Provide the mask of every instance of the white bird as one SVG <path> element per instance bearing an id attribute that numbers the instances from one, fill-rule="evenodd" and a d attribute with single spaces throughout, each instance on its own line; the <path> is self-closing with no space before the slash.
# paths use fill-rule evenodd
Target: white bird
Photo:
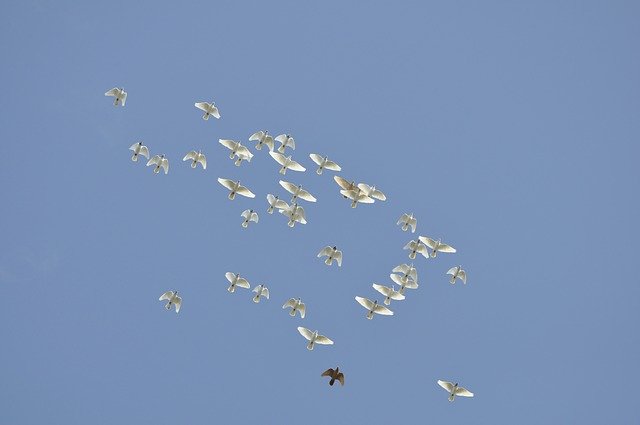
<path id="1" fill-rule="evenodd" d="M 448 270 L 446 274 L 451 275 L 451 277 L 449 282 L 454 285 L 456 277 L 457 278 L 459 279 L 464 283 L 462 284 L 466 284 L 466 272 L 462 269 L 460 265 L 458 265 Z"/>
<path id="2" fill-rule="evenodd" d="M 450 253 L 455 253 L 456 249 L 446 244 L 442 243 L 440 239 L 436 240 L 423 236 L 419 236 L 419 240 L 433 251 L 429 254 L 432 258 L 436 258 L 437 252 Z"/>
<path id="3" fill-rule="evenodd" d="M 336 246 L 330 247 L 332 246 L 327 246 L 318 253 L 317 257 L 319 258 L 323 256 L 329 257 L 325 260 L 325 264 L 331 266 L 334 259 L 336 261 L 339 267 L 341 267 L 342 259 L 342 251 L 338 250 Z"/>
<path id="4" fill-rule="evenodd" d="M 249 137 L 249 141 L 257 141 L 256 150 L 261 150 L 263 145 L 266 145 L 272 152 L 274 148 L 274 141 L 273 137 L 268 134 L 268 131 L 264 130 L 260 130 Z"/>
<path id="5" fill-rule="evenodd" d="M 284 209 L 280 209 L 279 212 L 289 218 L 288 227 L 294 227 L 296 222 L 303 224 L 307 224 L 304 208 L 300 206 L 296 203 L 295 203 L 290 206 L 289 205 Z"/>
<path id="6" fill-rule="evenodd" d="M 269 205 L 269 209 L 268 207 L 267 213 L 272 214 L 274 209 L 283 210 L 289 208 L 288 204 L 284 201 L 280 200 L 278 196 L 275 196 L 271 194 L 267 194 L 267 198 Z"/>
<path id="7" fill-rule="evenodd" d="M 127 92 L 122 88 L 117 88 L 117 87 L 111 89 L 105 93 L 105 96 L 111 96 L 115 97 L 114 104 L 114 106 L 118 106 L 119 102 L 124 108 L 127 96 Z"/>
<path id="8" fill-rule="evenodd" d="M 457 382 L 456 384 L 446 381 L 438 380 L 437 382 L 439 386 L 446 390 L 449 394 L 448 401 L 453 402 L 456 396 L 468 397 L 472 397 L 475 395 L 463 387 L 459 387 Z"/>
<path id="9" fill-rule="evenodd" d="M 355 298 L 358 303 L 368 310 L 366 318 L 370 320 L 373 318 L 374 313 L 384 315 L 393 315 L 392 311 L 386 307 L 378 305 L 378 301 L 372 301 L 369 299 L 362 297 L 356 296 Z"/>
<path id="10" fill-rule="evenodd" d="M 309 202 L 315 202 L 318 200 L 306 190 L 302 189 L 302 185 L 296 185 L 292 183 L 280 180 L 279 183 L 282 187 L 294 196 L 291 200 L 292 203 L 296 202 L 296 199 L 299 198 Z"/>
<path id="11" fill-rule="evenodd" d="M 358 190 L 357 184 L 353 181 L 349 182 L 349 181 L 339 176 L 334 176 L 334 179 L 336 183 L 340 186 L 342 190 Z M 343 194 L 343 198 L 347 198 L 347 196 Z"/>
<path id="12" fill-rule="evenodd" d="M 155 174 L 159 173 L 161 167 L 162 169 L 163 167 L 165 175 L 166 174 L 168 174 L 169 168 L 169 162 L 167 158 L 166 159 L 164 154 L 162 155 L 156 155 L 151 158 L 147 163 L 146 166 L 154 165 L 156 166 L 153 171 Z"/>
<path id="13" fill-rule="evenodd" d="M 231 272 L 227 272 L 225 275 L 226 279 L 232 284 L 227 288 L 228 292 L 233 293 L 237 287 L 248 289 L 251 287 L 248 281 L 240 276 L 239 274 L 235 274 Z"/>
<path id="14" fill-rule="evenodd" d="M 370 186 L 366 184 L 360 182 L 357 186 L 365 195 L 373 199 L 381 201 L 385 201 L 386 200 L 386 196 L 379 190 L 374 186 Z"/>
<path id="15" fill-rule="evenodd" d="M 283 153 L 285 152 L 286 147 L 291 147 L 291 149 L 295 150 L 295 143 L 294 138 L 287 134 L 280 134 L 274 139 L 282 144 L 281 145 L 278 149 L 278 152 Z"/>
<path id="16" fill-rule="evenodd" d="M 402 231 L 407 231 L 409 226 L 412 230 L 412 233 L 415 233 L 417 224 L 417 220 L 413 215 L 413 213 L 409 214 L 404 213 L 399 219 L 397 223 L 397 225 L 401 225 L 402 223 Z"/>
<path id="17" fill-rule="evenodd" d="M 256 196 L 250 190 L 240 184 L 240 181 L 233 181 L 228 179 L 218 178 L 218 182 L 230 191 L 228 197 L 231 201 L 234 199 L 236 194 L 251 198 L 253 198 Z"/>
<path id="18" fill-rule="evenodd" d="M 247 160 L 245 161 L 250 162 L 254 155 L 250 152 L 237 152 L 236 154 L 238 157 L 234 163 L 236 166 L 240 166 L 242 162 L 242 161 Z"/>
<path id="19" fill-rule="evenodd" d="M 250 221 L 252 221 L 256 223 L 258 223 L 258 218 L 259 220 L 258 214 L 251 209 L 246 209 L 248 210 L 243 211 L 241 215 L 245 220 L 241 224 L 243 228 L 247 228 Z"/>
<path id="20" fill-rule="evenodd" d="M 412 240 L 405 245 L 403 249 L 411 251 L 409 255 L 409 259 L 416 259 L 416 253 L 420 253 L 422 255 L 426 258 L 429 258 L 429 254 L 426 245 L 422 244 L 420 240 Z"/>
<path id="21" fill-rule="evenodd" d="M 183 161 L 187 161 L 191 160 L 191 168 L 196 168 L 197 164 L 200 163 L 203 169 L 206 169 L 207 162 L 206 161 L 206 156 L 199 151 L 191 150 L 193 151 L 188 152 L 183 159 Z"/>
<path id="22" fill-rule="evenodd" d="M 404 300 L 405 296 L 398 291 L 395 291 L 394 287 L 388 287 L 373 283 L 373 288 L 380 293 L 385 296 L 384 303 L 385 305 L 389 305 L 392 299 L 395 300 Z"/>
<path id="23" fill-rule="evenodd" d="M 253 297 L 253 303 L 257 303 L 261 300 L 260 299 L 261 296 L 267 298 L 265 299 L 269 299 L 269 291 L 267 287 L 261 284 L 257 286 L 252 290 L 257 294 Z"/>
<path id="24" fill-rule="evenodd" d="M 169 311 L 174 304 L 176 313 L 180 312 L 179 311 L 181 306 L 182 298 L 178 296 L 178 291 L 168 291 L 164 293 L 159 297 L 160 301 L 164 300 L 168 301 L 165 307 Z"/>
<path id="25" fill-rule="evenodd" d="M 239 158 L 250 160 L 253 156 L 249 150 L 239 142 L 234 141 L 229 139 L 219 139 L 219 143 L 227 148 L 232 151 L 231 152 L 228 158 L 233 159 L 237 154 Z M 240 165 L 238 161 L 236 161 L 236 165 Z"/>
<path id="26" fill-rule="evenodd" d="M 352 200 L 351 207 L 356 208 L 358 203 L 364 203 L 368 204 L 376 202 L 373 199 L 365 195 L 361 190 L 362 189 L 357 188 L 357 190 L 341 190 L 340 192 L 343 196 Z"/>
<path id="27" fill-rule="evenodd" d="M 327 156 L 322 157 L 321 155 L 315 154 L 313 153 L 309 155 L 312 160 L 319 166 L 316 171 L 318 175 L 322 174 L 323 169 L 339 172 L 337 171 L 341 171 L 341 167 L 334 162 L 329 160 Z"/>
<path id="28" fill-rule="evenodd" d="M 149 151 L 147 147 L 142 144 L 142 142 L 137 142 L 132 145 L 129 149 L 130 150 L 134 152 L 134 153 L 131 158 L 132 161 L 136 162 L 138 159 L 138 155 L 142 155 L 143 156 L 147 159 L 149 159 Z"/>
<path id="29" fill-rule="evenodd" d="M 401 276 L 393 273 L 389 275 L 393 282 L 400 286 L 398 291 L 400 294 L 404 294 L 404 288 L 413 289 L 417 289 L 419 285 L 418 285 L 417 281 L 413 280 L 414 279 L 408 278 L 403 280 Z"/>
<path id="30" fill-rule="evenodd" d="M 401 280 L 404 281 L 410 278 L 416 282 L 418 281 L 417 271 L 413 265 L 413 264 L 409 265 L 405 263 L 397 266 L 391 271 L 394 273 L 401 273 Z"/>
<path id="31" fill-rule="evenodd" d="M 205 112 L 205 114 L 201 117 L 205 120 L 208 120 L 211 115 L 217 119 L 221 118 L 220 117 L 220 114 L 218 109 L 214 104 L 212 101 L 211 103 L 205 102 L 198 102 L 194 104 L 195 107 Z"/>
<path id="32" fill-rule="evenodd" d="M 297 310 L 300 314 L 301 318 L 305 318 L 305 304 L 301 302 L 300 298 L 294 299 L 296 298 L 290 298 L 283 306 L 282 308 L 285 309 L 290 307 L 291 308 L 290 313 L 289 311 L 290 316 L 295 316 Z"/>
<path id="33" fill-rule="evenodd" d="M 291 159 L 291 155 L 287 157 L 280 153 L 276 152 L 270 152 L 269 153 L 275 161 L 282 165 L 279 171 L 280 174 L 286 174 L 286 170 L 289 169 L 295 171 L 303 172 L 307 170 L 301 165 L 297 162 Z"/>
<path id="34" fill-rule="evenodd" d="M 319 334 L 317 330 L 313 332 L 306 328 L 302 327 L 298 327 L 297 329 L 302 336 L 309 341 L 307 348 L 309 350 L 313 350 L 314 344 L 333 345 L 333 341 L 325 336 Z"/>

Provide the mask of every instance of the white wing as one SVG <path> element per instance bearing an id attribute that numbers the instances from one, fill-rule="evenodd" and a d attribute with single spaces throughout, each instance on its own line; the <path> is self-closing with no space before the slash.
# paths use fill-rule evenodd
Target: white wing
<path id="1" fill-rule="evenodd" d="M 338 250 L 335 254 L 335 257 L 334 257 L 337 262 L 339 267 L 341 267 L 342 259 L 342 251 Z"/>
<path id="2" fill-rule="evenodd" d="M 192 160 L 196 160 L 198 155 L 198 153 L 194 151 L 190 151 L 184 156 L 183 161 Z"/>
<path id="3" fill-rule="evenodd" d="M 355 298 L 358 303 L 368 310 L 372 310 L 374 306 L 374 303 L 370 300 L 366 298 L 357 296 Z"/>
<path id="4" fill-rule="evenodd" d="M 264 136 L 265 138 L 265 132 L 263 131 L 259 131 L 257 132 L 256 132 L 249 137 L 249 141 L 260 141 Z"/>
<path id="5" fill-rule="evenodd" d="M 127 92 L 123 91 L 122 90 L 121 102 L 123 107 L 124 107 L 126 102 L 127 96 Z"/>
<path id="6" fill-rule="evenodd" d="M 300 312 L 301 318 L 303 318 L 304 320 L 306 308 L 304 303 L 300 303 L 298 307 L 298 311 Z"/>
<path id="7" fill-rule="evenodd" d="M 119 90 L 117 87 L 109 90 L 105 93 L 105 96 L 117 96 L 119 92 Z"/>
<path id="8" fill-rule="evenodd" d="M 285 134 L 281 134 L 276 137 L 275 136 L 275 140 L 281 143 L 285 143 L 287 139 L 287 135 Z"/>
<path id="9" fill-rule="evenodd" d="M 255 293 L 261 294 L 262 292 L 262 287 L 264 286 L 260 285 L 258 285 L 251 291 L 253 292 L 257 292 Z"/>
<path id="10" fill-rule="evenodd" d="M 239 144 L 237 148 L 236 153 L 239 157 L 243 157 L 243 159 L 250 161 L 253 156 L 253 155 L 248 149 L 248 148 L 240 144 Z"/>
<path id="11" fill-rule="evenodd" d="M 267 299 L 269 299 L 269 292 L 268 288 L 264 287 L 263 288 L 261 292 L 261 296 L 262 295 Z"/>
<path id="12" fill-rule="evenodd" d="M 224 274 L 226 275 L 225 276 L 230 283 L 234 283 L 233 282 L 235 278 L 235 274 L 230 272 L 228 272 Z"/>
<path id="13" fill-rule="evenodd" d="M 412 233 L 415 233 L 417 225 L 417 221 L 416 218 L 411 218 L 408 223 L 412 230 Z"/>
<path id="14" fill-rule="evenodd" d="M 283 209 L 288 209 L 289 207 L 289 206 L 285 201 L 278 199 L 277 199 L 274 205 L 276 209 L 282 210 Z"/>
<path id="15" fill-rule="evenodd" d="M 204 102 L 198 102 L 194 104 L 195 107 L 203 111 L 208 112 L 208 107 L 210 106 L 208 103 Z"/>
<path id="16" fill-rule="evenodd" d="M 206 169 L 207 164 L 206 160 L 206 156 L 203 154 L 199 154 L 197 161 L 198 162 L 202 165 L 203 169 Z"/>
<path id="17" fill-rule="evenodd" d="M 175 304 L 175 310 L 177 314 L 180 310 L 181 306 L 182 298 L 178 296 L 176 296 L 173 302 L 174 306 Z"/>
<path id="18" fill-rule="evenodd" d="M 312 160 L 318 165 L 321 165 L 324 158 L 317 154 L 313 154 L 313 153 L 309 155 Z"/>
<path id="19" fill-rule="evenodd" d="M 285 165 L 286 161 L 286 157 L 283 155 L 277 152 L 274 152 L 270 151 L 269 153 L 273 159 L 281 165 Z"/>
<path id="20" fill-rule="evenodd" d="M 457 387 L 455 391 L 455 395 L 459 396 L 468 397 L 472 397 L 475 395 L 463 387 Z"/>
<path id="21" fill-rule="evenodd" d="M 438 246 L 437 251 L 447 253 L 455 253 L 456 251 L 456 249 L 446 244 L 442 243 L 441 242 Z"/>
<path id="22" fill-rule="evenodd" d="M 318 335 L 315 341 L 315 343 L 323 345 L 332 345 L 333 343 L 333 341 L 325 336 L 323 335 Z"/>
<path id="23" fill-rule="evenodd" d="M 147 147 L 147 146 L 142 145 L 140 148 L 139 155 L 141 155 L 148 159 L 149 159 L 149 151 Z"/>
<path id="24" fill-rule="evenodd" d="M 328 256 L 330 256 L 331 255 L 333 251 L 332 247 L 328 246 L 327 246 L 324 248 L 318 253 L 317 257 Z"/>
<path id="25" fill-rule="evenodd" d="M 253 212 L 250 217 L 250 221 L 255 221 L 253 222 L 258 223 L 259 219 L 259 217 L 257 213 L 255 212 Z"/>
<path id="26" fill-rule="evenodd" d="M 372 285 L 374 289 L 380 293 L 385 296 L 390 296 L 390 294 L 394 291 L 390 288 L 382 285 L 376 284 L 375 283 Z"/>
<path id="27" fill-rule="evenodd" d="M 346 190 L 350 190 L 351 188 L 351 183 L 345 179 L 341 177 L 337 176 L 334 176 L 334 179 L 337 184 L 343 189 Z"/>
<path id="28" fill-rule="evenodd" d="M 237 190 L 236 193 L 246 197 L 253 198 L 255 197 L 255 194 L 245 187 L 241 185 L 240 185 Z"/>
<path id="29" fill-rule="evenodd" d="M 370 195 L 373 191 L 372 187 L 368 185 L 363 183 L 358 183 L 357 186 L 366 196 L 370 196 Z"/>
<path id="30" fill-rule="evenodd" d="M 375 306 L 374 313 L 376 313 L 382 315 L 393 315 L 394 313 L 389 309 L 388 308 L 378 304 L 378 305 Z"/>
<path id="31" fill-rule="evenodd" d="M 456 266 L 451 268 L 445 273 L 451 275 L 455 275 L 458 270 L 458 266 Z"/>
<path id="32" fill-rule="evenodd" d="M 155 155 L 148 161 L 146 165 L 148 166 L 153 165 L 157 165 L 161 159 L 160 155 Z"/>
<path id="33" fill-rule="evenodd" d="M 297 301 L 296 299 L 292 298 L 290 298 L 283 306 L 282 308 L 284 309 L 289 307 L 294 308 Z"/>
<path id="34" fill-rule="evenodd" d="M 297 162 L 290 158 L 288 166 L 286 167 L 294 171 L 297 171 L 302 172 L 306 171 L 306 168 L 305 168 Z"/>
<path id="35" fill-rule="evenodd" d="M 296 194 L 295 193 L 298 188 L 297 186 L 289 182 L 280 180 L 279 183 L 282 187 L 290 193 L 292 194 Z"/>
<path id="36" fill-rule="evenodd" d="M 173 291 L 167 291 L 160 296 L 159 300 L 170 300 L 173 295 Z"/>
<path id="37" fill-rule="evenodd" d="M 211 110 L 210 115 L 211 115 L 218 119 L 220 118 L 220 114 L 218 108 L 212 104 L 211 106 Z"/>
<path id="38" fill-rule="evenodd" d="M 248 219 L 252 211 L 250 209 L 246 209 L 241 213 L 241 217 Z"/>
<path id="39" fill-rule="evenodd" d="M 139 143 L 137 142 L 132 145 L 130 145 L 132 146 L 128 149 L 133 151 L 135 152 L 139 145 Z"/>
<path id="40" fill-rule="evenodd" d="M 229 139 L 219 139 L 219 143 L 231 150 L 236 150 L 237 146 L 238 148 L 239 143 Z"/>
<path id="41" fill-rule="evenodd" d="M 316 202 L 317 200 L 314 196 L 309 193 L 308 191 L 301 189 L 299 194 L 298 195 L 299 198 L 309 202 Z"/>
<path id="42" fill-rule="evenodd" d="M 368 194 L 368 196 L 381 201 L 386 201 L 386 196 L 380 190 L 376 189 L 371 192 L 373 193 Z"/>
<path id="43" fill-rule="evenodd" d="M 310 341 L 313 337 L 313 331 L 312 333 L 309 329 L 302 327 L 297 327 L 297 329 L 302 336 L 306 339 Z"/>
<path id="44" fill-rule="evenodd" d="M 246 279 L 240 277 L 237 279 L 236 286 L 243 288 L 249 289 L 250 288 L 250 284 L 249 283 Z"/>
<path id="45" fill-rule="evenodd" d="M 419 236 L 419 238 L 418 239 L 430 248 L 433 249 L 435 249 L 438 244 L 436 241 L 428 237 L 423 236 Z"/>
<path id="46" fill-rule="evenodd" d="M 332 161 L 328 160 L 327 160 L 324 166 L 324 168 L 332 171 L 341 171 L 341 167 L 336 163 Z"/>
<path id="47" fill-rule="evenodd" d="M 450 394 L 454 387 L 454 384 L 450 382 L 446 381 L 439 380 L 437 381 L 438 385 L 439 385 L 448 392 L 449 392 Z"/>
<path id="48" fill-rule="evenodd" d="M 465 285 L 466 283 L 466 272 L 464 270 L 460 270 L 458 274 L 458 276 L 462 281 Z"/>
<path id="49" fill-rule="evenodd" d="M 227 179 L 219 178 L 217 179 L 219 183 L 229 190 L 234 190 L 235 184 L 235 182 L 231 180 Z"/>
<path id="50" fill-rule="evenodd" d="M 163 158 L 160 164 L 163 169 L 165 174 L 168 174 L 169 168 L 169 162 L 167 158 Z"/>
<path id="51" fill-rule="evenodd" d="M 404 224 L 404 223 L 408 223 L 409 219 L 409 218 L 408 214 L 404 213 L 399 219 L 397 222 L 397 225 Z"/>

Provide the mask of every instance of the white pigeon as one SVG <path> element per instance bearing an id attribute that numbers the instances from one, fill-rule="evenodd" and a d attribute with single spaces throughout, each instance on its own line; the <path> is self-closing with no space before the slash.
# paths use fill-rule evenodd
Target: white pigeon
<path id="1" fill-rule="evenodd" d="M 199 151 L 191 150 L 193 151 L 188 152 L 183 159 L 183 161 L 187 161 L 191 160 L 191 168 L 196 168 L 198 163 L 200 163 L 203 169 L 206 169 L 207 164 L 206 161 L 206 156 Z"/>
<path id="2" fill-rule="evenodd" d="M 456 249 L 446 244 L 442 243 L 440 239 L 436 240 L 423 236 L 419 236 L 419 240 L 433 251 L 430 254 L 431 258 L 436 258 L 437 252 L 450 253 L 455 253 Z"/>
<path id="3" fill-rule="evenodd" d="M 240 276 L 239 274 L 235 274 L 231 272 L 227 272 L 225 275 L 226 279 L 230 282 L 230 286 L 227 288 L 228 292 L 233 293 L 237 287 L 248 289 L 251 287 L 248 281 Z"/>
<path id="4" fill-rule="evenodd" d="M 244 220 L 241 224 L 243 228 L 247 228 L 250 221 L 257 223 L 258 223 L 258 218 L 259 220 L 258 214 L 251 209 L 246 209 L 248 210 L 243 211 L 241 215 L 244 219 Z"/>
<path id="5" fill-rule="evenodd" d="M 416 282 L 418 281 L 417 271 L 413 265 L 413 264 L 409 265 L 405 263 L 397 266 L 391 271 L 394 273 L 401 273 L 401 280 L 403 281 L 410 278 Z"/>
<path id="6" fill-rule="evenodd" d="M 449 394 L 448 401 L 453 402 L 456 396 L 468 397 L 472 397 L 475 395 L 463 387 L 458 386 L 458 383 L 452 383 L 447 381 L 439 380 L 437 382 L 439 386 L 446 390 Z"/>
<path id="7" fill-rule="evenodd" d="M 283 306 L 282 308 L 285 309 L 290 307 L 291 308 L 290 313 L 289 311 L 290 316 L 295 316 L 297 311 L 298 312 L 300 313 L 301 318 L 305 318 L 305 304 L 301 302 L 301 298 L 290 298 Z"/>
<path id="8" fill-rule="evenodd" d="M 318 175 L 322 174 L 323 169 L 339 172 L 337 171 L 341 171 L 341 167 L 334 162 L 329 160 L 326 156 L 323 157 L 320 155 L 313 153 L 309 155 L 312 160 L 319 166 L 316 171 Z"/>
<path id="9" fill-rule="evenodd" d="M 168 174 L 169 168 L 169 162 L 167 158 L 166 159 L 164 154 L 162 155 L 156 155 L 151 158 L 147 163 L 146 166 L 155 165 L 153 172 L 157 174 L 160 170 L 160 168 L 163 168 L 165 174 Z"/>
<path id="10" fill-rule="evenodd" d="M 401 225 L 402 223 L 402 231 L 407 231 L 410 226 L 411 228 L 412 233 L 415 233 L 417 224 L 417 220 L 413 215 L 413 213 L 409 214 L 404 213 L 399 219 L 397 223 L 397 225 Z"/>
<path id="11" fill-rule="evenodd" d="M 333 345 L 333 341 L 323 335 L 320 335 L 317 330 L 313 332 L 306 328 L 302 327 L 298 327 L 297 329 L 302 336 L 310 342 L 306 345 L 308 350 L 313 350 L 315 344 L 329 345 Z"/>
<path id="12" fill-rule="evenodd" d="M 253 297 L 253 303 L 257 303 L 261 300 L 260 299 L 261 296 L 267 298 L 265 299 L 269 299 L 269 291 L 267 287 L 261 284 L 257 286 L 252 290 L 257 294 Z"/>
<path id="13" fill-rule="evenodd" d="M 287 207 L 278 211 L 289 218 L 288 225 L 290 227 L 294 227 L 296 222 L 303 224 L 307 224 L 304 208 L 300 206 L 296 203 L 295 203 L 290 206 L 288 204 Z"/>
<path id="14" fill-rule="evenodd" d="M 449 282 L 454 285 L 456 277 L 457 278 L 459 279 L 464 283 L 462 284 L 466 284 L 466 272 L 462 269 L 460 265 L 458 265 L 448 270 L 446 274 L 451 275 L 451 277 Z"/>
<path id="15" fill-rule="evenodd" d="M 205 112 L 203 116 L 201 117 L 205 120 L 208 120 L 211 115 L 217 119 L 221 118 L 220 117 L 220 114 L 218 109 L 214 104 L 212 101 L 211 103 L 205 102 L 198 102 L 194 104 L 195 107 Z"/>
<path id="16" fill-rule="evenodd" d="M 131 160 L 135 162 L 138 160 L 138 156 L 141 155 L 145 157 L 147 159 L 149 159 L 149 151 L 147 147 L 142 144 L 142 142 L 136 142 L 128 149 L 134 152 L 131 158 Z"/>
<path id="17" fill-rule="evenodd" d="M 410 278 L 402 279 L 401 275 L 393 273 L 389 275 L 393 282 L 400 286 L 398 291 L 400 294 L 404 294 L 404 288 L 413 289 L 417 289 L 419 285 L 416 281 Z"/>
<path id="18" fill-rule="evenodd" d="M 334 181 L 344 190 L 358 190 L 357 184 L 353 181 L 349 182 L 349 181 L 339 176 L 334 176 Z M 343 195 L 345 198 L 347 197 Z"/>
<path id="19" fill-rule="evenodd" d="M 379 305 L 377 301 L 372 301 L 369 299 L 362 297 L 356 296 L 355 298 L 358 303 L 368 310 L 366 318 L 370 320 L 373 318 L 374 313 L 384 315 L 393 315 L 392 311 L 386 307 Z"/>
<path id="20" fill-rule="evenodd" d="M 385 296 L 384 303 L 385 305 L 389 305 L 392 299 L 395 300 L 404 300 L 405 296 L 398 291 L 395 291 L 394 287 L 388 287 L 373 283 L 373 288 L 380 293 Z"/>
<path id="21" fill-rule="evenodd" d="M 412 240 L 405 245 L 403 249 L 411 251 L 409 255 L 409 259 L 416 259 L 416 253 L 420 253 L 422 255 L 426 258 L 429 258 L 429 254 L 426 246 L 419 240 Z"/>
<path id="22" fill-rule="evenodd" d="M 270 152 L 269 153 L 275 161 L 282 165 L 279 171 L 280 174 L 286 174 L 286 170 L 289 169 L 295 171 L 303 172 L 307 170 L 301 165 L 297 162 L 291 159 L 291 155 L 287 157 L 280 153 L 276 152 Z"/>
<path id="23" fill-rule="evenodd" d="M 231 152 L 228 158 L 233 159 L 236 155 L 240 156 L 241 155 L 245 157 L 250 160 L 253 156 L 249 150 L 239 142 L 234 141 L 229 139 L 219 139 L 219 143 L 227 148 L 232 151 Z"/>
<path id="24" fill-rule="evenodd" d="M 319 258 L 323 256 L 329 257 L 325 260 L 325 264 L 331 266 L 334 259 L 336 261 L 339 267 L 341 267 L 342 259 L 342 251 L 338 250 L 336 246 L 330 247 L 332 246 L 327 246 L 318 253 L 317 257 Z"/>
<path id="25" fill-rule="evenodd" d="M 361 190 L 362 189 L 357 188 L 357 190 L 341 190 L 340 192 L 343 196 L 352 200 L 351 207 L 356 208 L 358 203 L 364 203 L 368 204 L 376 202 L 373 199 L 365 195 Z"/>
<path id="26" fill-rule="evenodd" d="M 299 198 L 309 202 L 315 202 L 318 200 L 306 190 L 302 189 L 302 185 L 296 185 L 292 183 L 280 180 L 279 183 L 283 188 L 293 195 L 293 197 L 291 200 L 292 203 L 296 202 L 296 199 Z"/>
<path id="27" fill-rule="evenodd" d="M 386 196 L 379 190 L 374 186 L 370 186 L 366 184 L 360 182 L 357 186 L 365 195 L 373 199 L 381 201 L 385 201 L 386 200 Z"/>
<path id="28" fill-rule="evenodd" d="M 240 166 L 243 160 L 244 161 L 251 162 L 252 157 L 253 159 L 253 154 L 250 152 L 237 152 L 236 154 L 238 157 L 234 163 L 236 166 Z"/>
<path id="29" fill-rule="evenodd" d="M 287 134 L 280 134 L 274 139 L 282 144 L 281 145 L 278 149 L 278 152 L 283 153 L 285 152 L 286 147 L 291 147 L 291 149 L 295 150 L 295 143 L 294 138 Z"/>
<path id="30" fill-rule="evenodd" d="M 124 108 L 127 96 L 127 92 L 122 88 L 117 88 L 117 87 L 111 89 L 105 93 L 105 96 L 111 96 L 115 97 L 114 104 L 114 106 L 118 106 L 119 102 Z"/>
<path id="31" fill-rule="evenodd" d="M 256 196 L 250 190 L 240 184 L 240 181 L 233 181 L 228 179 L 218 178 L 218 182 L 230 191 L 228 197 L 231 201 L 234 199 L 236 194 L 251 198 L 253 198 Z"/>
<path id="32" fill-rule="evenodd" d="M 266 145 L 272 152 L 274 148 L 274 141 L 273 137 L 268 134 L 268 131 L 264 130 L 260 130 L 249 137 L 249 141 L 257 141 L 256 150 L 261 150 L 263 145 Z"/>
<path id="33" fill-rule="evenodd" d="M 172 305 L 175 306 L 176 313 L 178 313 L 181 307 L 182 298 L 178 296 L 178 291 L 168 291 L 164 293 L 159 297 L 160 301 L 164 300 L 168 301 L 165 307 L 168 310 L 170 310 Z"/>
<path id="34" fill-rule="evenodd" d="M 275 209 L 283 210 L 289 208 L 288 204 L 284 201 L 280 200 L 278 196 L 275 196 L 271 194 L 267 194 L 267 198 L 269 205 L 269 207 L 267 211 L 268 214 L 272 214 L 275 207 Z"/>

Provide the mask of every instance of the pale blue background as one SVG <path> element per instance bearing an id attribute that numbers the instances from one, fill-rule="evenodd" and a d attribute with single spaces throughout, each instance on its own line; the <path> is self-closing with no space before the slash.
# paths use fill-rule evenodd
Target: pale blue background
<path id="1" fill-rule="evenodd" d="M 637 272 L 640 95 L 639 4 L 631 1 L 469 2 L 273 2 L 209 1 L 167 6 L 152 2 L 14 2 L 0 5 L 0 35 L 2 91 L 0 137 L 0 281 L 4 301 L 0 314 L 0 421 L 4 424 L 173 424 L 248 423 L 363 424 L 408 423 L 541 424 L 631 424 L 640 422 L 636 390 L 640 376 L 640 289 Z M 293 156 L 309 168 L 306 174 L 287 172 L 286 180 L 304 184 L 320 201 L 306 207 L 309 224 L 288 229 L 281 215 L 266 215 L 266 192 L 283 195 L 276 164 L 263 149 L 251 163 L 236 169 L 217 138 L 243 140 L 261 128 L 294 134 L 298 147 Z M 409 260 L 402 248 L 411 237 L 394 225 L 404 211 L 418 216 L 418 234 L 442 238 L 459 249 L 457 254 L 417 260 L 421 288 L 391 306 L 397 315 L 367 321 L 353 296 L 375 297 L 371 283 L 387 283 L 392 267 Z M 389 201 L 350 209 L 329 174 L 315 175 L 308 153 L 327 154 L 342 165 L 344 177 L 378 185 Z M 154 175 L 144 164 L 131 162 L 128 147 L 138 139 L 171 159 L 170 175 Z M 252 284 L 267 283 L 273 299 L 253 305 L 249 291 L 227 294 L 225 271 L 241 272 Z M 216 177 L 240 178 L 258 197 L 230 202 Z M 456 380 L 476 393 L 476 398 L 448 402 L 436 379 Z M 336 343 L 308 352 L 295 326 L 319 329 Z M 328 243 L 344 250 L 343 268 L 328 268 L 314 255 Z M 185 299 L 179 315 L 165 311 L 157 296 L 169 289 L 178 289 Z M 290 318 L 280 305 L 291 296 L 301 296 L 309 308 L 305 320 Z M 193 171 L 179 159 L 194 147 L 207 153 L 209 169 Z M 223 119 L 204 122 L 192 103 L 214 99 Z M 330 388 L 319 373 L 337 364 L 345 371 L 347 386 Z M 450 286 L 443 272 L 459 263 L 468 270 L 469 284 Z M 103 92 L 120 85 L 130 93 L 125 108 L 115 108 Z M 260 223 L 243 231 L 239 212 L 253 206 L 260 214 Z"/>

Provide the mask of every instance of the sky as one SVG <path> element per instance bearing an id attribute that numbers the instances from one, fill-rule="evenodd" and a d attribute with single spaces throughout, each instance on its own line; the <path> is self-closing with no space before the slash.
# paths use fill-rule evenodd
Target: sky
<path id="1" fill-rule="evenodd" d="M 6 424 L 144 424 L 265 423 L 346 424 L 421 423 L 529 424 L 552 423 L 639 423 L 640 412 L 633 390 L 640 379 L 640 288 L 637 271 L 640 105 L 639 4 L 631 1 L 504 1 L 390 2 L 204 1 L 175 4 L 152 2 L 58 2 L 8 1 L 0 5 L 3 99 L 0 103 L 0 285 L 5 299 L 0 314 L 0 407 Z M 354 296 L 382 299 L 370 285 L 390 283 L 391 268 L 410 261 L 402 246 L 419 235 L 441 238 L 458 252 L 414 260 L 420 287 L 389 307 L 396 314 L 367 320 Z M 351 209 L 328 171 L 317 176 L 309 153 L 327 155 L 341 165 L 343 178 L 378 186 L 388 200 Z M 284 216 L 267 214 L 266 193 L 287 197 L 278 180 L 304 185 L 319 201 L 305 206 L 308 224 L 287 228 Z M 263 129 L 295 136 L 296 150 L 290 152 L 308 171 L 282 175 L 265 150 L 255 151 L 247 137 Z M 132 163 L 128 147 L 137 140 L 170 159 L 170 173 L 156 175 L 142 162 Z M 254 305 L 249 290 L 226 291 L 228 270 L 269 288 L 271 298 Z M 236 168 L 217 139 L 239 140 L 256 154 L 251 162 Z M 257 197 L 230 200 L 217 178 L 240 179 Z M 336 343 L 308 351 L 297 326 L 318 330 Z M 476 395 L 450 404 L 437 379 L 458 382 Z M 328 244 L 343 250 L 343 267 L 328 267 L 315 255 Z M 167 312 L 158 298 L 166 290 L 178 290 L 183 298 L 181 313 Z M 308 307 L 305 319 L 292 318 L 280 307 L 290 297 L 301 297 Z M 207 154 L 208 169 L 192 169 L 180 159 L 193 148 Z M 204 121 L 194 102 L 215 101 L 222 119 Z M 337 365 L 345 374 L 345 386 L 330 387 L 321 372 Z M 418 217 L 417 233 L 402 232 L 395 222 L 405 211 Z M 116 107 L 104 92 L 117 85 L 129 92 L 125 108 Z M 458 264 L 467 271 L 468 283 L 449 285 L 445 271 Z M 240 213 L 249 207 L 259 212 L 260 222 L 242 229 Z"/>

